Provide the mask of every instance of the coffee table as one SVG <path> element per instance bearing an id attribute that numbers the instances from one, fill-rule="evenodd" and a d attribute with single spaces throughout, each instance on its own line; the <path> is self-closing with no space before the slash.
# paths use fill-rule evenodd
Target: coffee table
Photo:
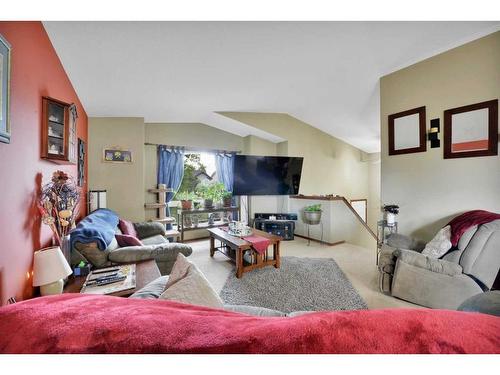
<path id="1" fill-rule="evenodd" d="M 135 288 L 108 294 L 112 296 L 127 297 L 139 290 L 149 283 L 161 276 L 160 272 L 155 260 L 147 260 L 136 263 L 136 286 Z M 86 279 L 86 276 L 70 276 L 68 281 L 62 293 L 79 293 Z"/>
<path id="2" fill-rule="evenodd" d="M 236 277 L 241 278 L 243 273 L 267 266 L 273 266 L 276 268 L 280 268 L 280 242 L 282 238 L 276 235 L 271 234 L 256 229 L 252 229 L 254 235 L 264 237 L 270 240 L 270 243 L 273 247 L 273 258 L 269 257 L 268 250 L 262 255 L 253 250 L 251 263 L 244 260 L 243 255 L 245 251 L 252 250 L 252 244 L 242 238 L 236 237 L 229 234 L 225 231 L 218 228 L 207 229 L 210 235 L 210 256 L 213 257 L 216 251 L 225 255 L 235 262 L 236 266 Z M 215 242 L 217 239 L 220 243 L 220 246 L 216 246 Z"/>

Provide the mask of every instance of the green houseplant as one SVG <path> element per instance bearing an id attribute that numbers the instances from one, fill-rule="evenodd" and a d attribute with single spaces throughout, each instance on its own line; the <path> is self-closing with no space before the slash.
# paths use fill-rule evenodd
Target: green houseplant
<path id="1" fill-rule="evenodd" d="M 222 198 L 223 202 L 223 206 L 226 207 L 231 207 L 232 205 L 232 193 L 227 191 L 225 193 L 224 191 Z"/>
<path id="2" fill-rule="evenodd" d="M 204 182 L 199 185 L 197 189 L 197 193 L 204 199 L 204 204 L 205 208 L 209 208 L 213 207 L 215 202 L 219 202 L 222 200 L 225 190 L 223 183 L 219 182 L 210 182 L 208 183 Z"/>
<path id="3" fill-rule="evenodd" d="M 181 192 L 176 193 L 176 199 L 180 200 L 181 201 L 181 205 L 183 210 L 191 210 L 192 208 L 192 202 L 196 197 L 196 195 L 192 192 L 185 191 Z"/>
<path id="4" fill-rule="evenodd" d="M 320 223 L 322 213 L 321 204 L 313 204 L 315 205 L 306 206 L 304 209 L 304 214 L 306 223 L 311 225 L 315 225 Z"/>

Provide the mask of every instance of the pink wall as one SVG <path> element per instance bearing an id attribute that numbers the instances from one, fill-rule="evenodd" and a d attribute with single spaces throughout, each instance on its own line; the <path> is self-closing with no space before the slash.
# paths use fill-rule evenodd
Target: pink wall
<path id="1" fill-rule="evenodd" d="M 11 144 L 0 143 L 0 303 L 5 304 L 8 298 L 14 296 L 19 300 L 29 298 L 33 292 L 31 285 L 31 272 L 34 251 L 51 244 L 51 231 L 40 220 L 35 203 L 36 193 L 41 183 L 48 182 L 53 171 L 60 169 L 77 178 L 77 165 L 59 165 L 40 159 L 42 108 L 42 96 L 48 96 L 70 103 L 76 103 L 79 116 L 77 124 L 78 137 L 87 142 L 87 116 L 70 82 L 41 22 L 0 22 L 0 34 L 12 45 L 11 94 Z M 86 182 L 81 196 L 85 197 Z M 81 211 L 86 210 L 82 205 Z"/>

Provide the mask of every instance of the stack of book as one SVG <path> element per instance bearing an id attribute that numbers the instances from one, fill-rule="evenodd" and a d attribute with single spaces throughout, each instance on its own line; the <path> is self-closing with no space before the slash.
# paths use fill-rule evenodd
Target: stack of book
<path id="1" fill-rule="evenodd" d="M 128 264 L 130 265 L 113 266 L 111 267 L 94 270 L 88 275 L 84 284 L 81 290 L 81 293 L 90 294 L 111 294 L 135 288 L 136 286 L 136 264 Z"/>

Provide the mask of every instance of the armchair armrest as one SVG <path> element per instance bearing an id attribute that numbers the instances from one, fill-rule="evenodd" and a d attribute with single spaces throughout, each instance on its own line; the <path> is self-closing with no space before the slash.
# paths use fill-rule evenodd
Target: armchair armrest
<path id="1" fill-rule="evenodd" d="M 141 239 L 149 237 L 156 235 L 165 235 L 166 231 L 165 227 L 162 223 L 158 222 L 150 221 L 152 222 L 142 222 L 134 223 L 134 226 L 137 232 L 139 239 Z"/>
<path id="2" fill-rule="evenodd" d="M 406 249 L 415 251 L 420 252 L 425 248 L 425 243 L 401 234 L 394 233 L 388 236 L 387 241 L 387 245 L 394 248 L 399 249 Z"/>
<path id="3" fill-rule="evenodd" d="M 451 276 L 459 275 L 463 273 L 462 267 L 458 264 L 451 262 L 443 260 L 432 258 L 417 252 L 409 250 L 397 249 L 394 253 L 398 260 L 410 265 L 431 271 L 433 272 Z"/>

